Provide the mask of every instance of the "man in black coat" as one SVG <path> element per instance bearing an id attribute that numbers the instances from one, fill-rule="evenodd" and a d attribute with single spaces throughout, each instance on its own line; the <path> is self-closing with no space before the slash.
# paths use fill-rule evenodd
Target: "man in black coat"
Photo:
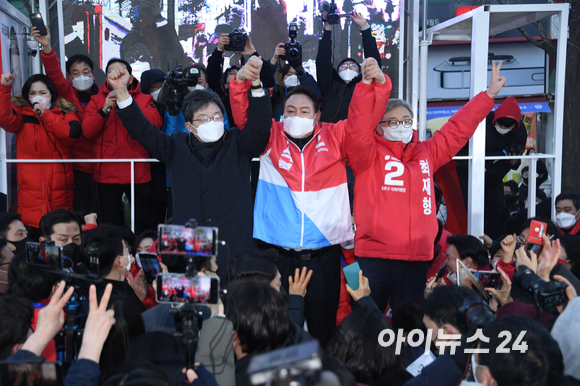
<path id="1" fill-rule="evenodd" d="M 269 139 L 272 113 L 270 99 L 260 85 L 259 75 L 263 61 L 256 57 L 251 57 L 244 67 L 239 71 L 234 82 L 252 81 L 252 96 L 250 100 L 248 120 L 244 130 L 235 129 L 225 132 L 223 120 L 225 108 L 216 94 L 203 90 L 197 90 L 188 94 L 183 102 L 183 111 L 189 133 L 177 132 L 169 136 L 150 124 L 128 94 L 126 87 L 127 72 L 115 71 L 109 75 L 109 82 L 117 93 L 117 113 L 130 136 L 138 141 L 149 153 L 167 166 L 173 197 L 173 223 L 183 225 L 194 217 L 200 226 L 219 228 L 218 238 L 227 242 L 227 248 L 220 248 L 217 259 L 222 287 L 227 284 L 226 268 L 228 257 L 234 256 L 241 250 L 254 247 L 252 235 L 252 217 L 253 206 L 250 187 L 250 162 L 253 157 L 257 157 L 264 151 Z"/>

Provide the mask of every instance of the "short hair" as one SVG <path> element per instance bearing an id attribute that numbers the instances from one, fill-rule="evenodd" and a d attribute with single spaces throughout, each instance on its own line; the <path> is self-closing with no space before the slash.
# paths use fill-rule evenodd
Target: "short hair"
<path id="1" fill-rule="evenodd" d="M 55 104 L 58 98 L 58 93 L 54 85 L 50 79 L 46 75 L 42 74 L 35 74 L 28 78 L 22 87 L 22 95 L 26 101 L 30 104 L 30 101 L 28 96 L 32 85 L 37 82 L 42 82 L 47 88 L 51 95 L 51 105 Z"/>
<path id="2" fill-rule="evenodd" d="M 136 237 L 134 233 L 128 228 L 123 226 L 118 226 L 123 242 L 124 240 L 129 249 L 131 247 L 135 241 Z"/>
<path id="3" fill-rule="evenodd" d="M 510 180 L 506 182 L 505 181 L 504 185 L 509 187 L 512 194 L 516 194 L 519 192 L 519 188 L 517 182 L 513 181 L 514 180 Z"/>
<path id="4" fill-rule="evenodd" d="M 31 300 L 32 302 L 37 303 L 50 297 L 52 292 L 53 286 L 59 282 L 61 277 L 56 274 L 47 272 L 43 267 L 31 265 L 27 264 L 26 259 L 25 251 L 14 256 L 8 267 L 8 278 L 10 293 L 22 296 Z"/>
<path id="5" fill-rule="evenodd" d="M 357 386 L 357 382 L 356 379 L 348 367 L 340 360 L 332 356 L 328 355 L 324 355 L 322 359 L 322 371 L 329 371 L 335 374 L 339 378 L 340 382 L 340 386 Z"/>
<path id="6" fill-rule="evenodd" d="M 21 221 L 21 215 L 17 213 L 11 213 L 8 212 L 0 214 L 0 238 L 7 238 L 8 232 L 10 229 L 10 224 L 16 220 Z"/>
<path id="7" fill-rule="evenodd" d="M 201 63 L 196 63 L 198 64 L 194 64 L 188 67 L 193 68 L 195 68 L 204 73 L 207 81 L 207 68 Z"/>
<path id="8" fill-rule="evenodd" d="M 393 329 L 397 330 L 402 329 L 404 332 L 409 333 L 413 330 L 418 329 L 426 333 L 426 327 L 423 321 L 423 316 L 425 308 L 425 298 L 416 298 L 410 300 L 403 304 L 393 313 L 392 320 Z"/>
<path id="9" fill-rule="evenodd" d="M 410 113 L 411 118 L 414 118 L 413 110 L 410 104 L 406 101 L 402 99 L 395 98 L 391 98 L 388 102 L 385 112 L 386 113 L 398 107 L 403 107 L 407 109 Z"/>
<path id="10" fill-rule="evenodd" d="M 67 224 L 69 223 L 76 222 L 79 227 L 79 231 L 83 230 L 82 229 L 81 222 L 81 217 L 74 212 L 68 209 L 59 208 L 61 209 L 55 209 L 41 217 L 39 225 L 40 236 L 48 240 L 50 240 L 51 235 L 55 233 L 54 226 L 61 223 Z"/>
<path id="11" fill-rule="evenodd" d="M 223 75 L 223 82 L 225 83 L 227 82 L 227 78 L 233 70 L 238 71 L 242 68 L 241 67 L 236 65 L 233 65 L 226 69 Z"/>
<path id="12" fill-rule="evenodd" d="M 206 90 L 194 90 L 186 95 L 183 101 L 183 111 L 184 117 L 186 122 L 191 122 L 195 113 L 207 107 L 212 103 L 216 104 L 219 108 L 223 116 L 225 113 L 225 108 L 221 100 L 217 94 L 213 92 Z"/>
<path id="13" fill-rule="evenodd" d="M 123 255 L 123 249 L 122 236 L 119 227 L 113 225 L 103 224 L 87 233 L 85 238 L 81 247 L 81 253 L 84 261 L 88 261 L 88 250 L 95 250 L 99 258 L 100 270 L 100 276 L 107 276 L 112 270 L 116 257 Z"/>
<path id="14" fill-rule="evenodd" d="M 453 235 L 447 237 L 447 244 L 454 245 L 462 262 L 469 256 L 478 267 L 489 265 L 489 256 L 487 250 L 481 241 L 479 241 L 476 237 L 469 235 Z"/>
<path id="15" fill-rule="evenodd" d="M 108 61 L 108 62 L 105 69 L 105 74 L 108 75 L 108 70 L 109 66 L 115 63 L 121 63 L 125 65 L 127 70 L 130 75 L 132 75 L 132 68 L 130 64 L 126 61 L 120 58 L 113 58 Z"/>
<path id="16" fill-rule="evenodd" d="M 560 237 L 561 246 L 566 250 L 567 259 L 570 261 L 571 266 L 575 265 L 576 263 L 580 262 L 580 237 L 576 235 L 569 234 L 565 234 Z"/>
<path id="17" fill-rule="evenodd" d="M 136 237 L 131 245 L 132 253 L 134 256 L 140 244 L 144 239 L 149 238 L 153 239 L 154 241 L 157 240 L 157 232 L 153 230 L 146 230 L 140 234 Z"/>
<path id="18" fill-rule="evenodd" d="M 232 323 L 244 352 L 248 354 L 267 352 L 282 347 L 290 335 L 294 333 L 296 328 L 292 322 L 284 297 L 267 283 L 243 280 L 232 283 L 228 286 L 228 292 L 224 299 L 226 316 Z"/>
<path id="19" fill-rule="evenodd" d="M 91 69 L 91 71 L 94 71 L 94 64 L 90 57 L 86 55 L 78 54 L 70 57 L 66 62 L 66 71 L 69 75 L 70 73 L 70 69 L 74 64 L 81 63 L 86 63 Z"/>
<path id="20" fill-rule="evenodd" d="M 167 386 L 177 384 L 177 383 L 171 383 L 169 378 L 164 369 L 151 363 L 127 364 L 123 365 L 122 362 L 102 383 L 98 383 L 102 386 Z"/>
<path id="21" fill-rule="evenodd" d="M 274 249 L 264 251 L 256 249 L 246 249 L 238 254 L 234 260 L 228 265 L 228 275 L 230 283 L 239 280 L 253 280 L 270 283 L 275 279 L 278 273 L 278 269 L 276 263 L 278 255 L 277 251 Z"/>
<path id="22" fill-rule="evenodd" d="M 496 319 L 483 329 L 483 334 L 489 341 L 481 341 L 479 348 L 490 351 L 486 353 L 479 353 L 478 358 L 480 364 L 487 367 L 498 385 L 504 385 L 541 386 L 551 384 L 558 384 L 563 375 L 564 369 L 563 357 L 558 344 L 546 329 L 540 324 L 526 317 L 511 315 Z M 523 338 L 527 348 L 524 353 L 512 349 L 504 353 L 497 353 L 497 348 L 505 342 L 504 331 L 508 331 L 514 339 L 523 331 L 527 332 Z"/>
<path id="23" fill-rule="evenodd" d="M 463 305 L 466 299 L 476 302 L 480 301 L 479 295 L 473 289 L 461 286 L 437 286 L 426 299 L 425 306 L 424 315 L 430 318 L 439 328 L 447 324 L 452 326 L 459 330 L 462 335 L 468 332 L 463 323 L 458 322 L 459 310 Z"/>
<path id="24" fill-rule="evenodd" d="M 559 201 L 566 200 L 571 200 L 573 203 L 574 207 L 578 210 L 580 209 L 580 200 L 578 195 L 574 193 L 570 192 L 561 192 L 556 198 L 555 203 L 556 205 Z"/>
<path id="25" fill-rule="evenodd" d="M 552 236 L 554 236 L 554 239 L 559 239 L 562 234 L 558 228 L 551 220 L 541 217 L 536 216 L 536 217 L 526 219 L 526 220 L 523 224 L 521 231 L 525 229 L 530 227 L 532 221 L 535 220 L 541 222 L 543 222 L 547 224 L 547 228 L 545 232 L 545 234 Z"/>
<path id="26" fill-rule="evenodd" d="M 13 347 L 18 344 L 23 344 L 26 340 L 31 327 L 31 321 L 34 315 L 34 308 L 30 300 L 20 296 L 11 294 L 9 295 L 0 296 L 0 361 L 4 361 L 11 356 Z"/>
<path id="27" fill-rule="evenodd" d="M 326 349 L 326 354 L 335 357 L 344 362 L 351 371 L 359 383 L 370 384 L 387 373 L 393 371 L 402 373 L 402 368 L 399 356 L 395 354 L 396 349 L 394 344 L 384 348 L 377 343 L 377 338 L 383 330 L 392 330 L 383 313 L 376 308 L 368 306 L 364 306 L 357 309 L 347 316 L 337 328 Z"/>
<path id="28" fill-rule="evenodd" d="M 294 95 L 304 95 L 308 97 L 312 102 L 314 106 L 315 113 L 319 112 L 320 106 L 320 102 L 316 94 L 310 87 L 303 85 L 299 85 L 294 87 L 291 91 L 287 93 L 283 100 L 282 105 L 284 111 L 288 99 Z"/>

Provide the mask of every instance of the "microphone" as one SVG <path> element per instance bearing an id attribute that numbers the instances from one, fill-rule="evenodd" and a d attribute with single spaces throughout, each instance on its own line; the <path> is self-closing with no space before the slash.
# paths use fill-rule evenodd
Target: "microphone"
<path id="1" fill-rule="evenodd" d="M 110 113 L 112 107 L 110 105 L 107 109 L 107 110 L 105 114 L 105 119 L 107 119 Z"/>
<path id="2" fill-rule="evenodd" d="M 42 113 L 40 109 L 35 109 L 35 111 L 40 117 L 42 114 Z M 40 107 L 40 104 L 37 102 L 34 102 L 32 105 L 33 110 L 34 108 L 34 107 L 37 103 Z"/>

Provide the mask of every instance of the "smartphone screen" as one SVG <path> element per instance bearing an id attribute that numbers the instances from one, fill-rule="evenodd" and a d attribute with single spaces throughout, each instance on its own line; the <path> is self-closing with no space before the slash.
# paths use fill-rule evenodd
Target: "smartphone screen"
<path id="1" fill-rule="evenodd" d="M 63 381 L 61 363 L 57 362 L 33 363 L 7 363 L 5 362 L 0 364 L 1 381 L 3 385 L 26 386 L 32 385 L 45 386 L 59 386 L 64 384 Z"/>
<path id="2" fill-rule="evenodd" d="M 152 253 L 142 252 L 137 255 L 139 259 L 141 268 L 142 268 L 148 283 L 151 284 L 154 282 L 158 274 L 162 272 L 159 263 L 159 261 L 156 254 Z"/>
<path id="3" fill-rule="evenodd" d="M 188 277 L 184 275 L 176 274 L 161 274 L 157 276 L 157 302 L 181 303 L 214 304 L 218 304 L 219 281 L 219 277 L 203 276 Z"/>
<path id="4" fill-rule="evenodd" d="M 502 284 L 501 279 L 501 275 L 499 272 L 483 271 L 472 272 L 473 274 L 480 282 L 484 288 L 492 288 L 497 289 L 501 288 Z"/>
<path id="5" fill-rule="evenodd" d="M 62 266 L 61 260 L 62 254 L 62 248 L 54 245 L 44 245 L 37 243 L 30 243 L 30 242 L 26 244 L 26 260 L 28 264 L 34 265 L 47 266 L 59 268 Z"/>
<path id="6" fill-rule="evenodd" d="M 172 225 L 159 225 L 159 236 L 158 249 L 159 253 L 183 254 L 187 254 L 205 256 L 213 256 L 217 255 L 217 243 L 218 229 L 211 227 L 205 227 L 187 228 L 182 226 Z"/>

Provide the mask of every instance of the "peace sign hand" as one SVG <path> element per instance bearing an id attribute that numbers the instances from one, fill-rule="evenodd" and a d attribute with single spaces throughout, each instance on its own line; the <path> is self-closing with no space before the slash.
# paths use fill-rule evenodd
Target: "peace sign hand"
<path id="1" fill-rule="evenodd" d="M 505 85 L 506 83 L 506 78 L 499 75 L 502 64 L 501 60 L 497 66 L 496 66 L 495 62 L 492 62 L 492 73 L 489 87 L 487 93 L 490 98 L 494 99 Z"/>

